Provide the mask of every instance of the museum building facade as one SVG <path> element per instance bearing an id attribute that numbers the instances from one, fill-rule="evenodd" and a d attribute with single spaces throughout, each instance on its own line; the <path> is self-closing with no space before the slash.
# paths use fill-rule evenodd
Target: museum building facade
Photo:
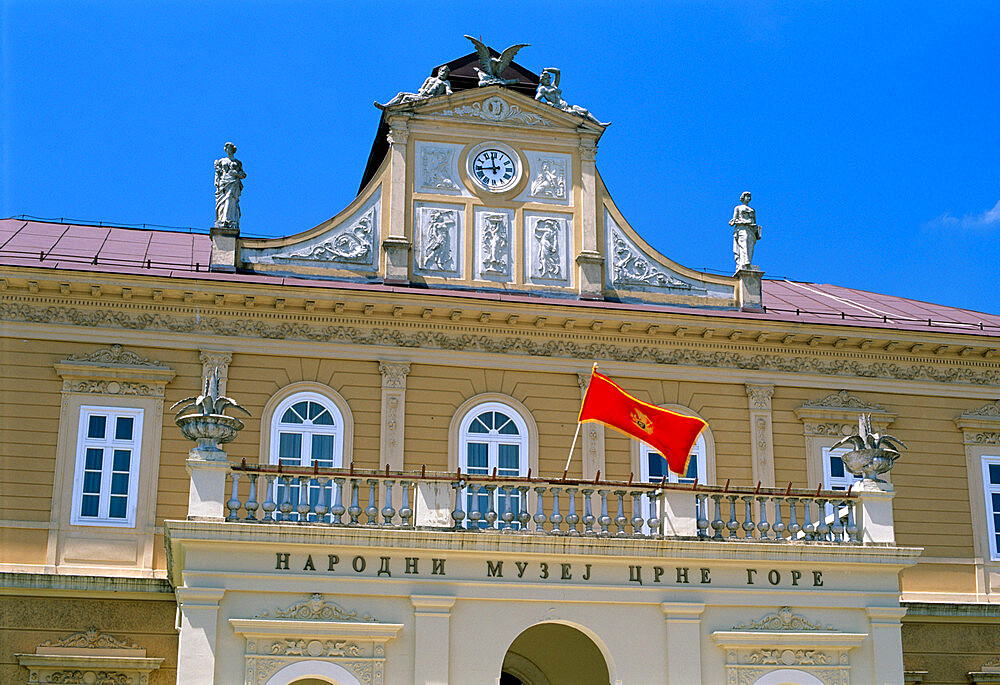
<path id="1" fill-rule="evenodd" d="M 32 683 L 336 684 L 804 683 L 1000 682 L 1000 317 L 828 285 L 764 279 L 752 256 L 762 234 L 746 193 L 732 216 L 735 275 L 714 275 L 686 268 L 654 250 L 619 211 L 596 169 L 596 150 L 607 124 L 563 98 L 558 69 L 534 73 L 474 40 L 478 51 L 435 68 L 420 89 L 380 105 L 379 128 L 357 197 L 336 217 L 283 239 L 241 237 L 239 199 L 246 176 L 231 144 L 216 165 L 217 222 L 210 235 L 15 219 L 0 220 L 0 304 L 2 359 L 0 681 Z M 575 456 L 565 465 L 593 363 L 642 401 L 705 420 L 685 474 L 673 474 L 649 447 L 596 423 L 583 423 Z M 896 436 L 903 455 L 857 476 L 842 438 L 859 432 Z"/>

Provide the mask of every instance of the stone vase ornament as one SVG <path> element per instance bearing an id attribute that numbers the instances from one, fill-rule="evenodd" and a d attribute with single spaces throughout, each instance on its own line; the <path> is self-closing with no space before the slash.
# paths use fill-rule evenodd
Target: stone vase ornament
<path id="1" fill-rule="evenodd" d="M 184 436 L 197 442 L 197 446 L 191 450 L 190 457 L 212 461 L 225 461 L 227 457 L 220 445 L 233 441 L 244 425 L 240 419 L 223 414 L 229 406 L 251 416 L 250 412 L 238 404 L 232 398 L 221 395 L 219 388 L 219 375 L 217 367 L 205 380 L 203 393 L 196 397 L 185 398 L 173 404 L 170 409 L 181 406 L 175 417 L 175 422 L 180 428 Z"/>
<path id="2" fill-rule="evenodd" d="M 886 483 L 878 475 L 890 471 L 900 455 L 899 447 L 907 447 L 902 441 L 890 435 L 883 435 L 871 432 L 871 415 L 863 413 L 859 416 L 859 425 L 858 434 L 845 437 L 833 445 L 833 449 L 850 444 L 854 448 L 841 456 L 846 469 L 853 475 L 862 477 L 863 481 L 869 481 L 877 483 Z"/>

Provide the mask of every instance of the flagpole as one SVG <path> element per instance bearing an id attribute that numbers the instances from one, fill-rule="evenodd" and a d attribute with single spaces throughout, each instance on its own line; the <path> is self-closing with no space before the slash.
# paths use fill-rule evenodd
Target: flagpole
<path id="1" fill-rule="evenodd" d="M 579 434 L 582 422 L 578 422 L 569 454 L 564 471 L 568 471 L 572 457 L 573 452 L 575 448 Z"/>

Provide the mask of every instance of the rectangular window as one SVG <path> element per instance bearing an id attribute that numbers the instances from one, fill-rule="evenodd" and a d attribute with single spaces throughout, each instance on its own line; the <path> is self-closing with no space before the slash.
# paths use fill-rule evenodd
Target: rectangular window
<path id="1" fill-rule="evenodd" d="M 1000 456 L 991 456 L 983 455 L 982 459 L 983 477 L 986 511 L 990 544 L 991 560 L 1000 560 Z"/>
<path id="2" fill-rule="evenodd" d="M 840 456 L 851 450 L 844 448 L 832 449 L 828 447 L 823 447 L 823 474 L 824 478 L 823 487 L 828 490 L 848 490 L 851 485 L 860 481 L 860 477 L 853 476 L 845 467 Z"/>
<path id="3" fill-rule="evenodd" d="M 90 406 L 82 406 L 81 410 L 77 444 L 71 523 L 75 525 L 92 525 L 134 527 L 139 470 L 143 409 Z"/>

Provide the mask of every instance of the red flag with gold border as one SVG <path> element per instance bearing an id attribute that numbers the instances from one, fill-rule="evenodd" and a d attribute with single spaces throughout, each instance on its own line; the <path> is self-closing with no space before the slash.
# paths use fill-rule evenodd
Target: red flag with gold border
<path id="1" fill-rule="evenodd" d="M 673 412 L 634 398 L 605 376 L 597 372 L 595 367 L 582 404 L 578 421 L 596 421 L 611 427 L 648 445 L 664 457 L 671 472 L 682 475 L 686 473 L 692 447 L 701 432 L 708 425 L 702 419 Z"/>

